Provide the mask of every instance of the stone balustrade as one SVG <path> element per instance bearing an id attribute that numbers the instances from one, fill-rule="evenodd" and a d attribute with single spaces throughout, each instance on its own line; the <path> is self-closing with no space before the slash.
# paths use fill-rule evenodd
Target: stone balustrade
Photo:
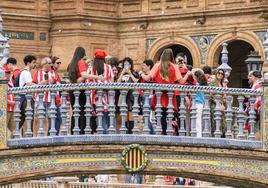
<path id="1" fill-rule="evenodd" d="M 256 115 L 254 108 L 254 103 L 256 96 L 263 96 L 263 92 L 249 89 L 227 88 L 222 88 L 206 86 L 185 86 L 162 84 L 104 83 L 84 83 L 80 84 L 64 84 L 60 85 L 32 86 L 21 88 L 14 88 L 8 91 L 10 94 L 14 94 L 16 102 L 14 115 L 16 127 L 13 136 L 15 137 L 8 140 L 8 146 L 13 147 L 18 147 L 47 144 L 58 144 L 66 142 L 92 141 L 97 142 L 129 141 L 146 142 L 182 144 L 197 144 L 228 147 L 258 148 L 262 147 L 262 143 L 255 138 L 255 133 L 253 128 L 255 123 Z M 198 90 L 203 92 L 205 97 L 205 103 L 203 107 L 202 126 L 202 138 L 197 137 L 196 123 L 197 119 L 197 110 L 195 101 Z M 85 113 L 86 123 L 84 131 L 79 127 L 80 111 L 81 108 L 79 98 L 81 90 L 85 91 L 86 98 Z M 55 125 L 56 113 L 55 99 L 58 92 L 61 92 L 61 104 L 60 108 L 62 121 L 60 128 L 59 135 L 56 135 Z M 23 135 L 19 126 L 21 119 L 20 102 L 22 94 L 24 94 L 27 102 L 26 114 L 26 131 Z M 129 98 L 128 92 L 130 89 L 133 93 L 132 105 L 133 125 L 126 126 L 129 108 L 127 102 Z M 45 111 L 45 107 L 43 102 L 44 92 L 49 92 L 52 99 L 48 112 Z M 174 91 L 180 91 L 180 102 L 176 111 L 173 100 Z M 70 113 L 70 106 L 67 95 L 71 91 L 74 95 L 74 101 L 72 113 Z M 118 106 L 120 114 L 116 114 L 115 94 L 115 90 L 119 90 L 120 94 Z M 33 132 L 32 121 L 35 117 L 39 123 L 39 128 L 35 136 Z M 163 110 L 160 100 L 164 92 L 168 101 L 168 106 Z M 245 95 L 249 98 L 251 110 L 246 114 L 244 103 Z M 40 100 L 37 108 L 33 108 L 32 99 L 37 92 Z M 48 114 L 50 123 L 50 128 L 46 133 L 45 126 L 46 113 Z M 152 94 L 154 93 L 156 100 L 156 104 L 154 109 L 151 108 Z M 90 124 L 93 117 L 96 119 L 97 128 L 95 131 Z M 93 89 L 97 97 L 94 105 L 91 100 Z M 175 136 L 174 122 L 180 125 L 177 132 L 179 136 Z M 250 133 L 245 132 L 244 128 L 247 122 L 251 127 Z M 150 129 L 151 122 L 156 135 L 149 135 Z M 139 114 L 141 108 L 143 112 L 142 120 L 139 123 Z M 107 117 L 108 125 L 104 123 L 105 112 L 109 112 Z M 140 89 L 144 91 L 143 102 L 141 103 Z M 73 130 L 70 129 L 71 116 L 73 116 Z M 167 123 L 167 129 L 163 130 L 163 121 Z M 117 116 L 121 117 L 121 123 L 116 122 Z M 132 133 L 136 136 L 128 135 L 125 133 Z M 104 99 L 109 102 L 105 105 Z M 191 106 L 187 101 L 191 100 Z M 85 135 L 79 135 L 82 131 Z M 162 118 L 165 113 L 166 119 Z M 161 137 L 167 137 L 163 139 L 158 139 Z M 214 122 L 215 127 L 211 126 Z M 168 135 L 160 135 L 164 133 Z"/>

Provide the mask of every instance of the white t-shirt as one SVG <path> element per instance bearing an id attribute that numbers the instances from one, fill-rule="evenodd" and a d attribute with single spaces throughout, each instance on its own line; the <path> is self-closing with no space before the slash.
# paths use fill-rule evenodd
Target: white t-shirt
<path id="1" fill-rule="evenodd" d="M 24 87 L 26 83 L 28 83 L 32 82 L 32 76 L 29 70 L 25 69 L 23 69 L 20 74 L 19 82 L 19 86 L 22 87 Z"/>

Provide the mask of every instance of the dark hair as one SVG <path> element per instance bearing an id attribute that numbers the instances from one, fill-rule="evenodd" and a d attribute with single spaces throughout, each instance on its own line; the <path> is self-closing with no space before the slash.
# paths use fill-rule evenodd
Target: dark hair
<path id="1" fill-rule="evenodd" d="M 25 65 L 27 66 L 27 64 L 32 62 L 34 59 L 36 61 L 37 60 L 35 56 L 31 55 L 26 55 L 28 56 L 25 56 L 23 60 Z"/>
<path id="2" fill-rule="evenodd" d="M 150 59 L 146 59 L 148 60 L 143 61 L 143 64 L 145 64 L 150 67 L 150 71 L 153 67 L 154 66 L 154 62 Z"/>
<path id="3" fill-rule="evenodd" d="M 96 71 L 97 75 L 102 75 L 104 72 L 105 59 L 101 58 L 94 58 L 93 61 L 93 70 L 94 74 Z"/>
<path id="4" fill-rule="evenodd" d="M 261 72 L 259 71 L 254 71 L 252 74 L 253 76 L 257 78 L 261 78 L 262 76 Z"/>
<path id="5" fill-rule="evenodd" d="M 7 59 L 7 64 L 17 65 L 17 60 L 14 58 L 11 57 Z"/>
<path id="6" fill-rule="evenodd" d="M 198 70 L 194 72 L 194 74 L 196 78 L 198 83 L 202 86 L 207 86 L 208 85 L 207 80 L 204 74 L 201 70 Z"/>
<path id="7" fill-rule="evenodd" d="M 116 57 L 110 57 L 108 60 L 111 66 L 118 66 L 119 63 L 119 59 Z"/>
<path id="8" fill-rule="evenodd" d="M 215 75 L 216 75 L 216 79 L 217 79 L 217 75 L 219 71 L 222 71 L 223 73 L 223 77 L 221 81 L 220 82 L 223 87 L 223 83 L 225 78 L 225 71 L 224 70 L 220 68 L 221 69 L 217 69 Z"/>
<path id="9" fill-rule="evenodd" d="M 124 69 L 124 65 L 125 61 L 128 61 L 130 64 L 130 68 L 131 72 L 134 72 L 134 68 L 133 61 L 130 57 L 125 57 L 122 62 L 123 63 L 123 67 Z"/>
<path id="10" fill-rule="evenodd" d="M 55 56 L 51 56 L 50 58 L 52 62 L 52 64 L 55 64 L 56 62 L 59 58 L 60 57 Z"/>
<path id="11" fill-rule="evenodd" d="M 78 69 L 78 62 L 85 57 L 86 53 L 85 54 L 85 49 L 82 47 L 77 47 L 73 55 L 73 57 L 69 65 L 68 66 L 67 70 L 69 74 L 69 78 L 71 83 L 76 83 L 77 81 L 78 75 L 77 77 Z"/>
<path id="12" fill-rule="evenodd" d="M 210 74 L 211 75 L 212 74 L 212 70 L 211 67 L 206 65 L 206 67 L 205 65 L 202 69 L 205 75 L 206 74 Z"/>

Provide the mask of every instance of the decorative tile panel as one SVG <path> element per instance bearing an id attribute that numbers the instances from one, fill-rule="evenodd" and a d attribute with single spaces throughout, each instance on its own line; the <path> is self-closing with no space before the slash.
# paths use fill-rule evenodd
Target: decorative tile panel
<path id="1" fill-rule="evenodd" d="M 193 36 L 191 37 L 195 42 L 197 45 L 201 54 L 201 62 L 202 64 L 206 64 L 206 59 L 207 51 L 212 41 L 216 35 L 204 35 L 202 36 Z"/>
<path id="2" fill-rule="evenodd" d="M 5 148 L 7 145 L 7 137 L 6 132 L 7 132 L 6 128 L 7 122 L 7 89 L 7 83 L 0 81 L 0 148 Z"/>

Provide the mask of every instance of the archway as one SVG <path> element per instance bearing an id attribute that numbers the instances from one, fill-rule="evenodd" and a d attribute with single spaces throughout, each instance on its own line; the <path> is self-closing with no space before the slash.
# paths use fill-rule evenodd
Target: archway
<path id="1" fill-rule="evenodd" d="M 153 58 L 154 62 L 158 61 L 159 60 L 162 53 L 166 48 L 171 48 L 173 52 L 174 56 L 174 59 L 176 55 L 181 52 L 186 56 L 187 60 L 187 64 L 194 66 L 193 65 L 193 58 L 191 53 L 185 46 L 177 44 L 171 44 L 166 46 L 165 46 L 159 49 Z"/>
<path id="2" fill-rule="evenodd" d="M 232 69 L 231 73 L 228 79 L 229 81 L 228 87 L 241 88 L 248 88 L 249 86 L 247 77 L 248 73 L 247 67 L 245 63 L 245 61 L 250 53 L 250 51 L 254 51 L 254 47 L 250 44 L 249 43 L 242 40 L 234 40 L 227 42 L 228 44 L 227 48 L 228 52 L 228 64 Z M 221 54 L 222 48 L 221 46 L 216 50 L 215 57 L 219 60 L 215 62 L 213 67 L 215 68 L 218 67 L 221 63 Z"/>
<path id="3" fill-rule="evenodd" d="M 147 54 L 147 58 L 153 59 L 153 60 L 157 61 L 160 57 L 161 54 L 165 48 L 169 47 L 173 48 L 173 52 L 181 51 L 186 53 L 185 54 L 191 57 L 190 61 L 189 59 L 189 57 L 187 57 L 189 61 L 193 63 L 188 63 L 193 65 L 193 67 L 200 67 L 201 65 L 201 55 L 197 45 L 196 44 L 193 40 L 192 38 L 185 36 L 176 36 L 174 37 L 166 37 L 158 39 L 155 41 L 154 41 Z"/>

